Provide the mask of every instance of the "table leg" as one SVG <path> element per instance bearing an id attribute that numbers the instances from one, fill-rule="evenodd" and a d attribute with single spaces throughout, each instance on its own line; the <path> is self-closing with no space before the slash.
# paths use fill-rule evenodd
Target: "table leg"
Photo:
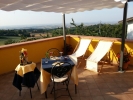
<path id="1" fill-rule="evenodd" d="M 47 99 L 47 91 L 45 91 L 45 96 Z"/>
<path id="2" fill-rule="evenodd" d="M 75 83 L 75 94 L 77 94 L 77 87 Z"/>

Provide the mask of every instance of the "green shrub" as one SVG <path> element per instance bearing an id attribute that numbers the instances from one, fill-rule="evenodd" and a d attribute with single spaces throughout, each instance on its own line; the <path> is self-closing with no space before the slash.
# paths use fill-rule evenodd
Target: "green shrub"
<path id="1" fill-rule="evenodd" d="M 16 43 L 16 41 L 11 39 L 7 40 L 3 43 L 6 45 L 9 44 Z"/>

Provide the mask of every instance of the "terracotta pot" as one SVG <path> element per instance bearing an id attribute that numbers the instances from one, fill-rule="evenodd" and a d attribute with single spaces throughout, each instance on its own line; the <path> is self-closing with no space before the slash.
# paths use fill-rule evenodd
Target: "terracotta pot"
<path id="1" fill-rule="evenodd" d="M 128 62 L 123 64 L 123 68 L 124 70 L 128 69 L 128 66 L 130 62 L 129 60 Z"/>

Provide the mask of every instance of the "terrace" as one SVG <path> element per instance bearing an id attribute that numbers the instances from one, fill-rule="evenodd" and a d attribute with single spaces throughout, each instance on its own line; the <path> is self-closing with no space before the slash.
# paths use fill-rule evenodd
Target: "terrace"
<path id="1" fill-rule="evenodd" d="M 85 57 L 87 57 L 93 52 L 95 47 L 99 40 L 107 40 L 114 41 L 112 48 L 110 51 L 110 57 L 111 65 L 105 65 L 103 68 L 102 74 L 98 75 L 98 74 L 91 71 L 87 70 L 84 69 L 86 60 L 83 60 L 83 62 L 77 70 L 78 72 L 79 84 L 77 89 L 78 93 L 76 95 L 74 91 L 74 86 L 73 82 L 70 82 L 69 87 L 73 100 L 132 100 L 133 96 L 133 65 L 133 58 L 131 58 L 131 62 L 129 68 L 124 72 L 126 73 L 119 73 L 118 71 L 116 54 L 120 51 L 121 43 L 121 39 L 117 38 L 96 37 L 84 36 L 82 36 L 83 38 L 92 39 L 91 45 L 89 46 L 85 55 Z M 19 63 L 19 52 L 22 48 L 26 48 L 28 51 L 28 59 L 36 63 L 38 68 L 40 67 L 40 63 L 41 59 L 45 56 L 45 52 L 50 48 L 55 47 L 53 48 L 57 48 L 62 51 L 63 45 L 63 39 L 61 35 L 60 37 L 58 37 L 43 39 L 32 41 L 13 44 L 2 46 L 0 48 L 0 60 L 1 58 L 0 65 L 0 100 L 31 100 L 28 88 L 23 87 L 22 91 L 22 95 L 20 97 L 18 89 L 13 86 L 12 83 L 14 75 L 14 70 Z M 72 45 L 74 49 L 76 45 L 79 41 L 78 36 L 74 35 L 69 35 L 67 36 L 66 37 L 66 41 L 67 43 Z M 36 100 L 42 100 L 46 99 L 44 94 L 40 94 L 40 90 L 39 92 L 36 86 L 32 89 L 33 98 L 31 99 Z M 132 51 L 133 49 L 132 41 L 130 40 L 125 40 L 125 46 L 128 51 Z M 48 93 L 47 91 L 48 96 L 47 100 L 53 100 L 53 95 L 49 94 L 52 87 L 52 83 L 48 89 Z M 61 97 L 57 100 L 68 100 L 71 98 L 67 97 Z"/>
<path id="2" fill-rule="evenodd" d="M 26 100 L 31 99 L 28 92 L 29 92 L 27 88 L 23 88 L 23 92 L 21 97 L 18 96 L 18 90 L 14 87 L 12 86 L 12 82 L 14 75 L 14 70 L 19 63 L 19 49 L 20 51 L 22 47 L 27 49 L 29 54 L 28 53 L 29 60 L 33 61 L 33 62 L 37 63 L 37 67 L 40 67 L 40 62 L 42 57 L 43 58 L 45 54 L 45 53 L 48 49 L 53 47 L 62 50 L 62 49 L 64 45 L 65 41 L 69 44 L 71 44 L 74 49 L 76 45 L 78 41 L 79 41 L 77 36 L 69 36 L 65 37 L 65 14 L 77 12 L 82 11 L 97 9 L 110 8 L 116 7 L 123 8 L 124 6 L 123 27 L 122 39 L 123 40 L 114 38 L 96 37 L 92 37 L 84 36 L 84 38 L 89 38 L 93 39 L 91 44 L 88 49 L 86 53 L 86 57 L 87 57 L 93 52 L 95 47 L 97 43 L 100 39 L 105 40 L 109 40 L 114 41 L 114 43 L 111 51 L 110 52 L 111 61 L 112 65 L 108 65 L 103 67 L 103 72 L 101 75 L 97 75 L 96 73 L 86 70 L 83 69 L 85 65 L 85 60 L 83 64 L 77 69 L 78 71 L 79 83 L 78 88 L 78 92 L 76 95 L 74 92 L 74 86 L 72 82 L 69 87 L 71 91 L 72 98 L 76 100 L 131 100 L 133 97 L 133 77 L 132 73 L 133 71 L 132 66 L 129 67 L 129 69 L 124 73 L 120 73 L 116 70 L 119 70 L 115 64 L 117 63 L 116 55 L 120 50 L 121 44 L 122 42 L 122 50 L 121 48 L 122 52 L 124 48 L 124 42 L 128 51 L 133 49 L 132 41 L 128 40 L 124 41 L 126 27 L 126 24 L 127 2 L 129 2 L 133 1 L 133 0 L 114 0 L 116 1 L 120 1 L 123 3 L 106 0 L 100 0 L 102 1 L 94 0 L 93 2 L 90 0 L 73 0 L 75 1 L 67 0 L 37 0 L 39 1 L 33 0 L 34 1 L 28 0 L 12 0 L 8 1 L 1 1 L 1 10 L 9 11 L 18 10 L 24 10 L 41 11 L 50 12 L 63 13 L 63 28 L 64 40 L 60 37 L 51 38 L 47 39 L 43 39 L 34 41 L 18 43 L 0 47 L 0 82 L 0 100 Z M 45 98 L 44 94 L 41 95 L 37 89 L 36 87 L 32 89 L 33 99 L 34 100 L 39 99 L 41 100 Z M 53 100 L 53 95 L 49 95 L 49 90 L 51 90 L 51 87 L 48 87 L 48 96 L 48 100 Z M 60 100 L 65 99 L 65 100 L 69 100 L 69 96 L 65 98 L 59 98 Z M 131 59 L 131 65 L 132 65 L 133 63 L 132 64 L 133 59 Z M 59 6 L 59 2 L 61 3 Z M 121 4 L 124 3 L 126 4 Z"/>

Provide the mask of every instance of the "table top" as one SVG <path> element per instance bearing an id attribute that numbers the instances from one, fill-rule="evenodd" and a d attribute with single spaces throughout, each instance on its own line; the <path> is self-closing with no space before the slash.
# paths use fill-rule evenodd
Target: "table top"
<path id="1" fill-rule="evenodd" d="M 34 70 L 36 66 L 37 65 L 33 62 L 30 64 L 22 65 L 18 64 L 18 65 L 15 69 L 16 72 L 17 70 L 17 74 L 23 77 L 24 74 L 29 72 L 34 71 Z"/>
<path id="2" fill-rule="evenodd" d="M 30 87 L 34 87 L 35 86 L 35 82 L 36 83 L 40 76 L 40 72 L 36 66 L 36 65 L 33 61 L 31 64 L 23 65 L 18 64 L 18 65 L 15 70 L 16 71 L 14 77 L 13 81 L 13 85 L 21 91 L 22 89 L 21 83 L 22 84 L 25 86 Z"/>
<path id="3" fill-rule="evenodd" d="M 58 62 L 63 62 L 61 63 L 66 62 L 67 62 L 71 64 L 73 67 L 75 65 L 73 61 L 67 56 L 63 56 L 62 59 L 53 60 L 49 59 L 48 58 L 48 63 L 45 63 L 45 58 L 42 58 L 41 60 L 42 68 L 48 72 L 50 73 L 51 72 L 51 68 L 54 66 L 53 63 Z M 64 59 L 64 57 L 67 57 L 67 59 Z"/>

